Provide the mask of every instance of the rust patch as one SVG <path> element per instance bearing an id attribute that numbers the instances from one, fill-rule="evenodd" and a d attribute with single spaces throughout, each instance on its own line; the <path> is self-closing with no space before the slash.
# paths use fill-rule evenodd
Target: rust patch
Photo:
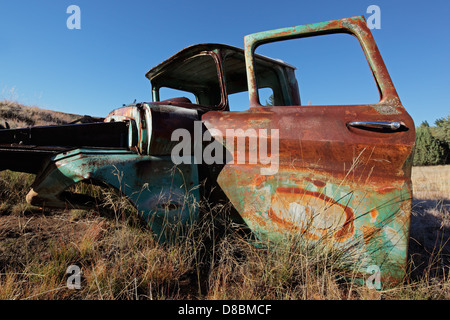
<path id="1" fill-rule="evenodd" d="M 376 220 L 379 214 L 378 210 L 375 208 L 374 208 L 370 210 L 371 222 L 372 223 L 374 223 Z"/>
<path id="2" fill-rule="evenodd" d="M 380 229 L 373 226 L 367 225 L 362 225 L 360 228 L 363 234 L 363 238 L 366 245 L 368 245 L 370 241 L 374 236 L 374 235 L 380 231 Z"/>
<path id="3" fill-rule="evenodd" d="M 390 193 L 397 189 L 398 188 L 392 187 L 381 187 L 383 188 L 379 188 L 375 191 L 377 191 L 377 193 L 381 194 L 385 194 Z"/>
<path id="4" fill-rule="evenodd" d="M 325 187 L 326 183 L 322 181 L 317 180 L 313 180 L 313 184 L 318 187 L 321 188 Z"/>

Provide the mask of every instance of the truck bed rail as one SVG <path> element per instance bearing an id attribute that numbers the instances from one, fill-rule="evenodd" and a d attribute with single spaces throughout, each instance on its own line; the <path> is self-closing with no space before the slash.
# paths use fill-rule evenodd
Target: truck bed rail
<path id="1" fill-rule="evenodd" d="M 101 148 L 126 149 L 128 146 L 128 122 L 110 122 L 104 123 L 73 124 L 53 126 L 30 127 L 26 128 L 0 130 L 0 171 L 7 169 L 20 172 L 37 173 L 42 167 L 43 162 L 51 156 L 77 148 Z"/>

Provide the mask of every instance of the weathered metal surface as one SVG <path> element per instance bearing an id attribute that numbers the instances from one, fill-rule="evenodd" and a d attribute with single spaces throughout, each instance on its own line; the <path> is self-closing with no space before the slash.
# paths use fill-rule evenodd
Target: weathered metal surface
<path id="1" fill-rule="evenodd" d="M 45 146 L 58 146 L 69 147 L 80 146 L 93 147 L 116 148 L 127 148 L 126 142 L 128 134 L 127 122 L 118 122 L 116 123 L 97 123 L 75 124 L 33 127 L 4 130 L 0 130 L 0 145 L 11 144 L 22 145 Z"/>
<path id="2" fill-rule="evenodd" d="M 141 215 L 149 224 L 159 240 L 163 241 L 168 237 L 175 235 L 180 236 L 184 227 L 196 220 L 198 213 L 199 194 L 198 187 L 198 174 L 196 165 L 181 165 L 174 167 L 170 157 L 158 157 L 138 155 L 124 150 L 105 150 L 77 149 L 72 151 L 55 156 L 37 177 L 27 197 L 27 202 L 38 206 L 83 208 L 90 204 L 83 201 L 77 201 L 74 195 L 65 193 L 66 189 L 72 185 L 85 180 L 89 180 L 101 182 L 120 190 L 134 204 Z M 166 228 L 173 228 L 173 230 L 166 230 Z"/>
<path id="3" fill-rule="evenodd" d="M 36 174 L 40 171 L 47 160 L 52 156 L 62 152 L 81 147 L 108 148 L 113 148 L 126 149 L 128 136 L 128 123 L 124 122 L 117 122 L 115 123 L 97 123 L 75 124 L 21 128 L 16 129 L 0 130 L 0 170 L 7 169 L 32 173 Z"/>
<path id="4" fill-rule="evenodd" d="M 233 113 L 211 111 L 203 116 L 206 127 L 224 132 L 231 128 L 241 128 L 244 132 L 256 126 L 268 131 L 279 129 L 278 171 L 272 175 L 260 175 L 260 165 L 228 163 L 218 177 L 218 183 L 250 227 L 259 237 L 277 241 L 288 234 L 299 233 L 311 241 L 327 243 L 338 249 L 345 250 L 351 254 L 356 272 L 367 273 L 368 267 L 374 265 L 379 267 L 383 284 L 399 282 L 405 274 L 411 209 L 411 157 L 414 141 L 414 123 L 401 104 L 385 66 L 363 17 L 346 19 L 252 34 L 245 38 L 248 81 L 251 109 L 245 112 Z M 354 34 L 360 42 L 379 88 L 381 100 L 375 105 L 329 106 L 284 106 L 264 107 L 259 104 L 253 62 L 253 54 L 257 45 L 268 42 L 327 33 L 348 32 Z M 347 125 L 353 121 L 400 123 L 400 128 L 371 128 Z M 246 159 L 257 156 L 258 149 L 245 148 Z M 237 159 L 240 151 L 229 150 Z M 226 141 L 226 136 L 216 136 L 217 140 Z"/>
<path id="5" fill-rule="evenodd" d="M 372 265 L 380 269 L 383 284 L 399 282 L 403 276 L 406 266 L 411 208 L 411 157 L 414 144 L 414 123 L 402 105 L 369 29 L 362 16 L 263 32 L 245 36 L 245 50 L 219 44 L 205 44 L 188 47 L 146 73 L 152 85 L 153 102 L 138 103 L 114 110 L 105 118 L 105 128 L 113 129 L 106 139 L 83 133 L 86 138 L 68 143 L 61 137 L 39 140 L 19 139 L 7 130 L 0 130 L 0 137 L 5 137 L 0 152 L 9 159 L 0 163 L 0 170 L 9 169 L 38 173 L 27 199 L 30 203 L 43 206 L 65 207 L 68 203 L 74 207 L 89 205 L 89 200 L 65 192 L 71 185 L 86 180 L 102 182 L 119 189 L 131 200 L 159 238 L 166 239 L 168 222 L 186 225 L 197 218 L 201 198 L 208 195 L 207 202 L 230 201 L 252 231 L 261 239 L 281 242 L 286 236 L 299 235 L 306 242 L 321 243 L 330 248 L 341 250 L 354 261 L 353 272 L 363 278 Z M 301 106 L 298 86 L 293 67 L 283 62 L 253 54 L 257 46 L 270 42 L 339 32 L 352 34 L 357 38 L 367 59 L 380 93 L 380 102 L 367 105 Z M 188 161 L 175 166 L 171 155 L 177 143 L 172 135 L 178 128 L 190 135 Z M 248 91 L 251 108 L 247 111 L 229 112 L 228 95 Z M 181 97 L 160 101 L 160 90 L 163 86 L 195 94 L 196 101 Z M 211 149 L 204 137 L 206 130 L 220 145 L 214 162 L 196 157 Z M 275 106 L 261 106 L 257 89 L 267 87 L 273 90 Z M 32 165 L 22 161 L 15 165 L 21 154 L 31 156 Z M 29 132 L 27 128 L 15 132 Z"/>

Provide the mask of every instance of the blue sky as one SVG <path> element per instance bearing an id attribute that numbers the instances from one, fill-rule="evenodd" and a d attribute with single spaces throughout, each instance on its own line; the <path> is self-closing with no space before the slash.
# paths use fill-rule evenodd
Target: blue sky
<path id="1" fill-rule="evenodd" d="M 372 32 L 404 106 L 412 116 L 417 125 L 426 120 L 431 124 L 436 119 L 450 114 L 450 0 L 418 1 L 346 0 L 342 1 L 263 1 L 230 0 L 221 2 L 201 0 L 129 1 L 70 0 L 10 1 L 0 0 L 0 99 L 13 99 L 25 104 L 65 112 L 103 116 L 113 109 L 134 101 L 151 101 L 150 83 L 144 76 L 148 70 L 185 47 L 193 44 L 211 42 L 227 44 L 243 48 L 243 36 L 256 32 L 359 15 L 370 16 L 366 11 L 369 5 L 378 5 L 381 10 L 381 28 Z M 337 57 L 338 72 L 346 73 L 346 63 L 358 62 L 355 71 L 359 74 L 358 63 L 362 62 L 364 72 L 359 73 L 363 78 L 369 75 L 367 65 L 361 58 L 360 48 L 349 43 L 350 53 L 336 49 L 329 50 L 326 44 L 311 42 L 300 53 L 308 55 L 313 60 L 303 64 L 302 55 L 281 47 L 280 56 L 273 56 L 269 48 L 261 53 L 284 59 L 291 64 L 300 63 L 298 74 L 301 90 L 308 89 L 316 74 L 327 71 L 328 56 Z M 330 97 L 337 102 L 348 92 L 347 97 L 362 99 L 361 103 L 373 103 L 373 83 L 367 86 L 363 80 L 349 84 L 340 79 L 337 86 L 331 86 L 325 94 L 320 83 L 306 94 L 306 102 L 312 99 L 313 104 L 321 104 L 321 97 Z M 81 8 L 81 30 L 70 30 L 66 27 L 67 7 L 73 4 Z M 329 44 L 345 42 L 338 39 Z M 360 55 L 353 58 L 354 51 Z"/>

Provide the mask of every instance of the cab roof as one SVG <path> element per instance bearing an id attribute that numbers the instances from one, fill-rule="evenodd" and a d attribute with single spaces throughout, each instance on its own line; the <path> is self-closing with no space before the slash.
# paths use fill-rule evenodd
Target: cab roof
<path id="1" fill-rule="evenodd" d="M 183 49 L 172 56 L 168 59 L 159 64 L 151 69 L 146 73 L 146 77 L 151 81 L 152 81 L 165 72 L 165 70 L 174 68 L 180 63 L 185 60 L 192 57 L 205 52 L 224 52 L 242 56 L 242 59 L 244 59 L 244 50 L 240 48 L 224 44 L 214 43 L 205 43 L 201 44 L 192 45 Z M 261 55 L 255 54 L 255 61 L 258 62 L 262 62 L 262 61 L 285 68 L 287 68 L 295 70 L 296 68 L 279 59 L 274 59 Z"/>

